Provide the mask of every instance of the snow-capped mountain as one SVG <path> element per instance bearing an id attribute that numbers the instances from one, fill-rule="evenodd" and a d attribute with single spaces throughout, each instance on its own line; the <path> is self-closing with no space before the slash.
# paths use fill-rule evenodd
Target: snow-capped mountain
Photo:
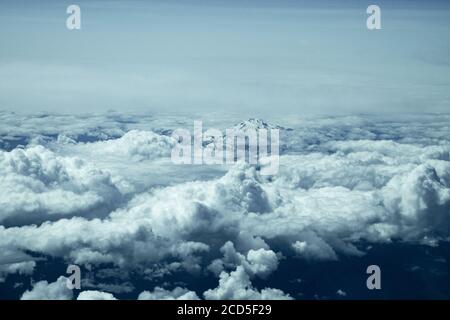
<path id="1" fill-rule="evenodd" d="M 290 129 L 286 129 L 286 128 L 268 123 L 263 120 L 254 118 L 250 118 L 250 119 L 241 122 L 233 127 L 233 130 L 239 131 L 256 130 L 265 129 L 270 130 L 268 129 L 288 130 L 292 130 Z"/>

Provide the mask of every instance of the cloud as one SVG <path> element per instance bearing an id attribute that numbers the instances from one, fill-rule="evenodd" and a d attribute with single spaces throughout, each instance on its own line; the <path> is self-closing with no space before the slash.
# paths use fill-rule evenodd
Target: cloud
<path id="1" fill-rule="evenodd" d="M 25 149 L 15 149 L 10 152 L 0 151 L 0 191 L 3 195 L 0 200 L 0 204 L 3 208 L 0 214 L 0 221 L 8 225 L 19 225 L 31 223 L 40 223 L 44 221 L 51 220 L 64 216 L 84 215 L 102 215 L 113 209 L 123 196 L 118 187 L 112 182 L 111 177 L 108 173 L 100 170 L 78 158 L 62 157 L 41 146 L 35 146 Z"/>
<path id="2" fill-rule="evenodd" d="M 162 289 L 164 281 L 171 276 L 183 274 L 204 276 L 209 270 L 219 278 L 219 287 L 205 291 L 205 298 L 286 296 L 275 288 L 259 290 L 251 285 L 255 278 L 269 279 L 283 261 L 283 256 L 310 260 L 338 260 L 343 255 L 364 255 L 360 242 L 388 243 L 395 239 L 419 243 L 435 244 L 449 238 L 450 182 L 450 136 L 447 116 L 423 116 L 425 125 L 413 117 L 397 122 L 379 118 L 353 117 L 290 121 L 282 125 L 294 129 L 282 131 L 284 144 L 279 173 L 269 177 L 261 175 L 258 166 L 241 164 L 220 170 L 199 169 L 195 166 L 180 167 L 171 164 L 169 158 L 172 139 L 161 133 L 124 127 L 120 137 L 109 136 L 109 140 L 79 141 L 74 135 L 46 140 L 35 140 L 25 147 L 0 152 L 0 186 L 2 211 L 0 217 L 0 279 L 4 281 L 9 274 L 31 275 L 42 258 L 53 257 L 93 269 L 105 267 L 120 269 L 124 276 L 120 283 L 128 283 L 131 274 L 161 282 L 152 292 L 146 291 L 144 296 L 177 297 L 178 291 Z M 90 283 L 101 283 L 95 289 L 122 293 L 119 283 L 93 278 Z M 140 128 L 139 120 L 118 118 L 107 125 L 113 128 L 121 121 Z M 172 128 L 179 124 L 166 120 L 165 127 Z M 133 290 L 133 286 L 126 285 L 126 290 Z M 239 287 L 236 279 L 245 283 Z"/>
<path id="3" fill-rule="evenodd" d="M 105 220 L 95 219 L 73 218 L 44 224 L 38 227 L 32 226 L 5 229 L 0 231 L 0 246 L 24 248 L 33 251 L 70 257 L 77 263 L 113 263 L 117 265 L 130 265 L 160 261 L 170 256 L 186 261 L 195 268 L 198 263 L 193 257 L 209 249 L 218 250 L 221 241 L 226 242 L 228 238 L 241 245 L 240 233 L 265 239 L 280 238 L 292 243 L 296 252 L 311 258 L 336 259 L 336 252 L 361 254 L 353 245 L 353 241 L 364 239 L 375 241 L 389 241 L 394 237 L 419 240 L 429 234 L 428 230 L 445 232 L 442 224 L 449 201 L 448 190 L 449 164 L 440 160 L 427 161 L 427 165 L 412 162 L 404 165 L 392 164 L 382 155 L 377 157 L 384 162 L 368 168 L 375 174 L 357 170 L 374 159 L 352 154 L 348 155 L 321 155 L 321 161 L 316 161 L 314 156 L 286 156 L 279 175 L 268 181 L 258 175 L 254 168 L 245 165 L 233 168 L 223 177 L 215 180 L 191 182 L 155 189 L 148 193 L 136 196 L 125 208 L 114 211 Z M 298 183 L 300 177 L 315 177 L 314 184 L 303 185 Z M 246 258 L 254 262 L 252 268 L 257 269 L 257 253 L 251 253 Z M 405 185 L 400 179 L 409 179 L 408 187 L 405 191 L 397 185 Z M 340 177 L 339 171 L 348 168 L 347 180 Z M 61 241 L 46 241 L 50 236 Z M 331 171 L 327 162 L 335 163 Z M 360 182 L 355 186 L 350 177 Z M 367 182 L 362 186 L 363 178 Z"/>
<path id="4" fill-rule="evenodd" d="M 79 153 L 90 153 L 97 157 L 115 155 L 121 155 L 129 158 L 134 161 L 149 160 L 170 156 L 172 148 L 175 144 L 176 141 L 171 137 L 159 134 L 149 131 L 131 130 L 119 138 L 110 140 L 87 143 L 76 144 L 73 146 L 69 146 L 72 152 Z"/>
<path id="5" fill-rule="evenodd" d="M 160 287 L 156 287 L 152 292 L 148 291 L 144 291 L 138 295 L 138 300 L 199 300 L 199 298 L 195 292 L 184 289 L 186 288 L 177 287 L 172 290 L 167 290 Z"/>
<path id="6" fill-rule="evenodd" d="M 118 300 L 110 293 L 92 290 L 87 290 L 89 291 L 84 291 L 80 292 L 77 298 L 77 300 Z"/>
<path id="7" fill-rule="evenodd" d="M 5 281 L 7 275 L 10 274 L 14 274 L 31 275 L 34 271 L 35 265 L 36 267 L 36 262 L 34 261 L 23 261 L 21 262 L 12 263 L 4 264 L 0 265 L 0 283 Z"/>
<path id="8" fill-rule="evenodd" d="M 39 259 L 33 257 L 28 254 L 22 252 L 18 252 L 14 250 L 10 250 L 7 248 L 3 248 L 0 254 L 0 283 L 5 281 L 8 274 L 32 275 L 37 264 L 36 261 L 39 261 Z"/>
<path id="9" fill-rule="evenodd" d="M 297 254 L 302 257 L 313 260 L 337 260 L 337 255 L 333 248 L 326 242 L 321 238 L 317 236 L 314 232 L 305 232 L 301 235 L 302 241 L 297 241 L 292 244 L 292 247 Z"/>
<path id="10" fill-rule="evenodd" d="M 68 289 L 67 284 L 67 278 L 60 276 L 56 281 L 52 283 L 48 283 L 47 281 L 40 281 L 34 284 L 32 289 L 24 292 L 20 300 L 70 300 L 73 298 L 73 294 L 72 290 Z"/>
<path id="11" fill-rule="evenodd" d="M 227 241 L 220 250 L 224 256 L 223 258 L 214 260 L 209 266 L 209 270 L 219 275 L 224 269 L 235 269 L 236 266 L 242 266 L 250 276 L 257 276 L 265 278 L 278 268 L 279 258 L 276 253 L 271 250 L 267 250 L 264 248 L 260 248 L 256 250 L 252 249 L 249 250 L 246 256 L 236 251 L 235 247 L 231 241 Z"/>
<path id="12" fill-rule="evenodd" d="M 205 299 L 210 300 L 288 300 L 292 299 L 291 297 L 280 290 L 269 288 L 262 289 L 261 291 L 256 290 L 252 285 L 249 277 L 243 266 L 238 266 L 235 271 L 230 273 L 222 272 L 220 275 L 219 284 L 218 288 L 207 290 L 204 294 Z"/>
<path id="13" fill-rule="evenodd" d="M 336 293 L 337 295 L 343 297 L 347 296 L 347 293 L 344 291 L 340 289 L 338 289 Z"/>

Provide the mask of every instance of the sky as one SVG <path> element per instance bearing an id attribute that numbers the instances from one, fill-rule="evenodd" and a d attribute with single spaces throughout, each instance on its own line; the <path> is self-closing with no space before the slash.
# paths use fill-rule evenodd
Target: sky
<path id="1" fill-rule="evenodd" d="M 225 0 L 80 1 L 0 1 L 0 109 L 26 113 L 46 112 L 67 113 L 101 112 L 112 109 L 120 112 L 141 111 L 179 113 L 202 112 L 240 112 L 260 116 L 271 114 L 323 114 L 447 112 L 450 108 L 450 1 L 351 1 Z M 382 29 L 370 31 L 366 27 L 366 8 L 371 3 L 380 5 Z M 66 25 L 66 7 L 77 3 L 81 9 L 81 30 L 67 30 Z"/>

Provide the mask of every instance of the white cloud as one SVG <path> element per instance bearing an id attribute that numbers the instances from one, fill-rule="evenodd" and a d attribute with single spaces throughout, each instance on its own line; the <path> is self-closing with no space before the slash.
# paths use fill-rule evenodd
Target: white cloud
<path id="1" fill-rule="evenodd" d="M 242 266 L 250 276 L 257 276 L 265 278 L 278 268 L 279 259 L 276 253 L 271 250 L 268 250 L 264 248 L 255 249 L 251 249 L 248 251 L 246 256 L 236 251 L 234 245 L 230 240 L 224 244 L 220 250 L 223 254 L 223 258 L 214 260 L 209 266 L 209 270 L 219 275 L 225 269 L 234 269 L 238 266 Z"/>
<path id="2" fill-rule="evenodd" d="M 204 293 L 210 297 L 231 296 L 237 278 L 244 280 L 245 285 L 238 290 L 243 297 L 250 297 L 275 294 L 277 289 L 255 290 L 248 279 L 271 276 L 281 262 L 281 254 L 312 260 L 337 260 L 341 254 L 364 255 L 357 247 L 358 241 L 385 242 L 397 239 L 433 244 L 450 236 L 450 143 L 444 119 L 425 118 L 427 126 L 412 121 L 413 125 L 369 121 L 363 118 L 350 117 L 342 119 L 324 119 L 314 122 L 287 123 L 295 130 L 282 132 L 287 136 L 278 174 L 272 177 L 260 176 L 257 168 L 246 165 L 236 165 L 223 174 L 218 171 L 197 171 L 196 166 L 184 167 L 172 166 L 167 159 L 172 142 L 168 137 L 144 130 L 130 131 L 119 139 L 89 143 L 66 139 L 38 145 L 39 140 L 24 149 L 17 148 L 10 152 L 0 151 L 0 204 L 3 208 L 0 219 L 5 222 L 0 228 L 0 280 L 13 273 L 30 275 L 38 262 L 29 254 L 37 253 L 92 267 L 106 263 L 127 271 L 131 270 L 164 276 L 178 272 L 201 273 L 207 268 L 220 277 L 220 286 Z M 276 253 L 269 247 L 273 240 L 286 245 Z M 155 289 L 149 296 L 162 292 Z M 183 175 L 188 170 L 192 175 Z"/>
<path id="3" fill-rule="evenodd" d="M 116 210 L 106 219 L 86 220 L 80 217 L 34 226 L 4 229 L 0 233 L 0 245 L 11 248 L 15 246 L 38 252 L 69 257 L 80 263 L 111 262 L 118 265 L 159 261 L 170 255 L 186 260 L 174 249 L 188 241 L 193 242 L 191 257 L 211 247 L 215 250 L 219 250 L 219 244 L 231 239 L 239 245 L 242 233 L 263 239 L 282 238 L 292 243 L 297 252 L 311 258 L 336 259 L 336 251 L 359 254 L 351 242 L 364 238 L 373 241 L 389 241 L 393 236 L 420 240 L 429 230 L 445 232 L 443 225 L 446 209 L 449 203 L 448 192 L 450 165 L 442 160 L 426 160 L 426 165 L 411 161 L 403 165 L 382 155 L 373 154 L 378 160 L 375 165 L 367 166 L 374 160 L 357 154 L 288 156 L 282 157 L 282 167 L 279 175 L 268 181 L 258 176 L 254 168 L 239 165 L 217 180 L 191 182 L 155 189 L 147 193 L 136 196 L 125 208 Z M 401 179 L 409 179 L 407 187 L 395 187 L 404 184 Z M 61 241 L 47 241 L 50 236 Z"/>
<path id="4" fill-rule="evenodd" d="M 36 146 L 25 149 L 16 149 L 10 152 L 0 151 L 0 192 L 3 196 L 0 199 L 2 210 L 0 214 L 0 221 L 7 221 L 9 225 L 19 225 L 29 223 L 39 223 L 56 216 L 91 215 L 96 213 L 100 215 L 103 211 L 113 209 L 122 196 L 117 186 L 113 183 L 109 174 L 100 170 L 78 158 L 61 157 L 49 150 L 41 146 Z"/>
<path id="5" fill-rule="evenodd" d="M 20 262 L 5 264 L 0 265 L 0 283 L 3 282 L 8 274 L 14 274 L 31 275 L 34 271 L 35 265 L 36 267 L 36 262 L 34 261 L 24 261 Z"/>
<path id="6" fill-rule="evenodd" d="M 298 238 L 301 239 L 293 243 L 292 247 L 298 255 L 307 259 L 316 260 L 337 260 L 337 255 L 335 251 L 331 245 L 327 243 L 324 239 L 318 236 L 315 232 L 311 231 L 305 231 L 300 234 Z"/>
<path id="7" fill-rule="evenodd" d="M 152 292 L 148 291 L 144 291 L 138 295 L 138 300 L 199 300 L 199 298 L 195 292 L 184 289 L 186 288 L 177 287 L 172 290 L 167 290 L 159 287 L 155 287 L 155 288 Z"/>
<path id="8" fill-rule="evenodd" d="M 83 291 L 78 295 L 77 300 L 118 300 L 110 293 L 92 290 L 86 290 L 88 291 Z"/>
<path id="9" fill-rule="evenodd" d="M 205 299 L 210 300 L 288 300 L 293 298 L 278 289 L 266 288 L 259 291 L 254 288 L 247 273 L 245 271 L 244 267 L 238 266 L 235 271 L 229 273 L 223 272 L 220 274 L 219 285 L 217 288 L 208 290 L 204 292 Z"/>
<path id="10" fill-rule="evenodd" d="M 24 292 L 20 300 L 70 300 L 73 298 L 73 294 L 72 290 L 68 289 L 67 284 L 67 278 L 60 276 L 56 281 L 52 283 L 48 283 L 47 281 L 40 281 L 34 284 L 32 289 Z"/>
<path id="11" fill-rule="evenodd" d="M 131 130 L 118 139 L 77 144 L 68 146 L 71 150 L 72 153 L 79 153 L 86 154 L 90 152 L 91 156 L 101 157 L 113 155 L 121 155 L 128 158 L 133 161 L 150 160 L 162 157 L 168 157 L 171 153 L 171 149 L 175 144 L 175 140 L 171 137 L 162 135 L 149 131 Z"/>

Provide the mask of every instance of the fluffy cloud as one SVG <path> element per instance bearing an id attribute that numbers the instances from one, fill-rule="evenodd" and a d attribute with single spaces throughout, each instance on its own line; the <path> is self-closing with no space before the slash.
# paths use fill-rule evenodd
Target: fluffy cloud
<path id="1" fill-rule="evenodd" d="M 103 215 L 116 206 L 122 195 L 117 186 L 113 183 L 109 174 L 100 170 L 78 158 L 60 157 L 53 152 L 41 146 L 35 146 L 25 149 L 15 149 L 10 152 L 0 151 L 0 193 L 3 195 L 0 200 L 1 211 L 0 216 L 0 221 L 9 225 L 18 225 L 30 223 L 39 223 L 64 216 L 83 215 Z"/>
<path id="2" fill-rule="evenodd" d="M 199 300 L 199 298 L 195 292 L 184 289 L 186 288 L 177 287 L 172 290 L 166 290 L 157 286 L 152 292 L 146 291 L 139 293 L 138 300 Z"/>
<path id="3" fill-rule="evenodd" d="M 72 290 L 68 289 L 67 284 L 67 278 L 60 276 L 56 281 L 52 283 L 48 283 L 47 281 L 40 281 L 34 284 L 32 289 L 23 293 L 21 300 L 70 300 L 73 298 L 73 294 Z"/>
<path id="4" fill-rule="evenodd" d="M 297 241 L 292 244 L 292 247 L 298 255 L 307 259 L 316 260 L 337 260 L 337 255 L 333 248 L 326 242 L 321 238 L 317 236 L 314 232 L 305 232 L 301 234 L 302 241 Z"/>
<path id="5" fill-rule="evenodd" d="M 291 242 L 296 252 L 309 258 L 313 257 L 336 259 L 335 251 L 359 254 L 352 242 L 363 238 L 374 241 L 388 241 L 393 237 L 400 236 L 419 240 L 428 234 L 427 230 L 444 231 L 441 221 L 445 218 L 448 199 L 445 179 L 448 175 L 448 165 L 438 162 L 433 168 L 437 168 L 434 175 L 419 165 L 413 170 L 396 174 L 393 167 L 383 169 L 392 175 L 384 187 L 377 189 L 365 189 L 326 185 L 318 187 L 301 188 L 296 184 L 297 172 L 284 169 L 279 176 L 269 181 L 259 178 L 254 168 L 244 166 L 235 168 L 222 178 L 205 182 L 192 182 L 159 189 L 136 197 L 126 208 L 115 211 L 106 219 L 87 220 L 83 218 L 75 218 L 44 224 L 38 227 L 30 226 L 0 230 L 0 246 L 11 248 L 17 247 L 53 255 L 71 257 L 77 263 L 112 263 L 121 265 L 157 262 L 169 256 L 195 264 L 194 256 L 212 247 L 219 249 L 220 243 L 232 238 L 239 246 L 241 233 L 266 239 L 281 238 Z M 389 192 L 384 191 L 400 177 L 409 178 L 409 192 L 395 187 Z M 257 265 L 258 252 L 250 253 L 245 257 L 253 271 L 264 273 Z M 429 209 L 433 205 L 433 219 Z M 297 164 L 302 157 L 296 157 Z M 434 208 L 442 208 L 439 212 Z"/>
<path id="6" fill-rule="evenodd" d="M 148 115 L 142 115 L 136 116 L 119 114 L 114 112 L 110 112 L 106 114 L 71 115 L 42 113 L 34 115 L 0 111 L 0 121 L 2 125 L 0 128 L 1 144 L 2 149 L 13 149 L 17 144 L 25 145 L 36 139 L 44 143 L 52 140 L 61 135 L 69 138 L 78 142 L 104 140 L 121 137 L 127 132 L 134 129 L 148 128 L 156 119 Z"/>
<path id="7" fill-rule="evenodd" d="M 0 265 L 0 282 L 4 282 L 8 274 L 17 274 L 31 275 L 33 272 L 36 265 L 36 261 L 21 261 L 23 262 L 9 263 Z"/>
<path id="8" fill-rule="evenodd" d="M 205 299 L 210 300 L 288 300 L 293 298 L 278 289 L 266 288 L 259 291 L 254 288 L 247 273 L 245 271 L 244 267 L 238 266 L 235 271 L 230 273 L 222 272 L 220 275 L 219 284 L 218 288 L 207 290 L 204 294 Z"/>
<path id="9" fill-rule="evenodd" d="M 110 293 L 92 290 L 86 290 L 88 291 L 83 291 L 78 295 L 77 300 L 118 300 Z"/>
<path id="10" fill-rule="evenodd" d="M 87 143 L 83 143 L 77 144 L 74 140 L 57 141 L 63 144 L 69 144 L 66 149 L 70 148 L 72 153 L 89 153 L 94 156 L 101 157 L 113 155 L 121 155 L 135 161 L 150 160 L 162 157 L 168 157 L 171 153 L 172 148 L 175 144 L 175 140 L 171 137 L 148 131 L 133 130 L 128 132 L 121 137 L 117 139 Z"/>
<path id="11" fill-rule="evenodd" d="M 14 250 L 10 250 L 7 248 L 2 248 L 0 255 L 0 283 L 5 281 L 8 274 L 12 274 L 31 275 L 34 271 L 36 264 L 36 260 L 39 260 L 23 252 L 18 252 Z"/>
<path id="12" fill-rule="evenodd" d="M 426 126 L 414 119 L 401 123 L 352 117 L 286 123 L 292 130 L 282 130 L 283 151 L 281 156 L 279 173 L 273 177 L 260 176 L 258 166 L 238 165 L 228 168 L 227 172 L 171 165 L 168 158 L 173 141 L 162 133 L 144 130 L 138 118 L 134 124 L 123 126 L 112 124 L 106 141 L 79 141 L 84 129 L 53 141 L 35 139 L 28 147 L 0 152 L 0 191 L 4 195 L 1 199 L 0 228 L 0 280 L 13 273 L 30 275 L 39 261 L 33 258 L 34 254 L 55 257 L 92 268 L 105 264 L 142 275 L 157 274 L 163 277 L 179 272 L 200 274 L 208 269 L 219 277 L 219 286 L 204 293 L 205 298 L 247 298 L 288 297 L 277 289 L 256 290 L 250 281 L 257 277 L 266 279 L 277 269 L 284 255 L 310 260 L 337 260 L 341 254 L 364 255 L 358 245 L 361 240 L 388 243 L 394 239 L 432 243 L 450 237 L 450 141 L 447 123 L 450 119 L 425 117 Z M 195 293 L 179 288 L 169 291 L 158 287 L 152 292 L 144 291 L 141 296 L 149 298 L 174 298 Z M 273 242 L 281 245 L 276 254 L 270 247 Z"/>
<path id="13" fill-rule="evenodd" d="M 228 241 L 220 250 L 224 256 L 222 259 L 216 259 L 210 264 L 209 268 L 213 273 L 219 274 L 226 269 L 233 269 L 237 266 L 242 266 L 250 276 L 258 276 L 264 278 L 277 269 L 279 263 L 279 259 L 276 253 L 271 250 L 266 250 L 264 247 L 256 250 L 252 249 L 248 250 L 247 256 L 237 252 L 232 242 Z"/>

